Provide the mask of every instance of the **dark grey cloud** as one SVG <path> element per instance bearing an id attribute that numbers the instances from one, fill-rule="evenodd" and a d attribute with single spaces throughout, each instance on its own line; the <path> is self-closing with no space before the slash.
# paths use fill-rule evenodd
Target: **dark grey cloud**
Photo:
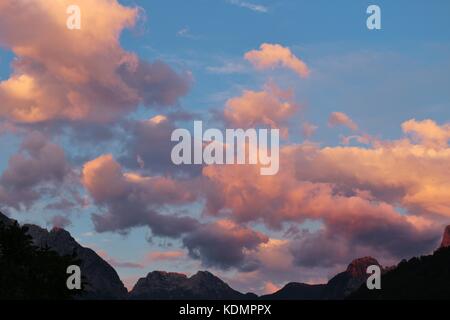
<path id="1" fill-rule="evenodd" d="M 236 225 L 230 222 L 220 222 L 216 223 L 203 225 L 183 238 L 183 244 L 188 249 L 190 257 L 201 260 L 203 265 L 207 267 L 217 267 L 223 269 L 228 269 L 234 267 L 246 272 L 252 271 L 258 268 L 259 263 L 257 259 L 253 259 L 245 252 L 248 250 L 255 250 L 259 245 L 268 241 L 266 236 L 254 230 Z"/>
<path id="2" fill-rule="evenodd" d="M 37 200 L 47 195 L 55 195 L 62 192 L 62 186 L 66 182 L 73 178 L 73 172 L 62 148 L 48 140 L 48 138 L 39 132 L 34 131 L 26 136 L 20 147 L 19 151 L 10 158 L 7 167 L 2 174 L 0 178 L 0 202 L 3 206 L 12 207 L 16 209 L 28 208 L 34 204 Z"/>

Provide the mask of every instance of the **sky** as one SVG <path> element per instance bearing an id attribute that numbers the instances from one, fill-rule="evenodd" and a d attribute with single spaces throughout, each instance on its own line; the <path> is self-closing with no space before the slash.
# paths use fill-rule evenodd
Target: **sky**
<path id="1" fill-rule="evenodd" d="M 0 5 L 0 210 L 21 222 L 32 222 L 49 228 L 64 227 L 83 245 L 92 248 L 113 265 L 128 288 L 153 269 L 192 274 L 199 270 L 210 270 L 238 290 L 269 294 L 290 281 L 320 283 L 347 266 L 354 258 L 371 255 L 387 266 L 410 256 L 432 252 L 439 242 L 443 227 L 450 223 L 450 26 L 450 3 L 446 0 L 418 1 L 392 1 L 188 0 L 147 1 L 86 0 L 30 1 L 5 0 Z M 243 165 L 175 165 L 170 162 L 171 132 L 178 127 L 192 130 L 194 120 L 202 120 L 206 128 L 277 128 L 281 131 L 280 170 L 276 176 L 260 176 L 258 167 Z M 66 8 L 73 3 L 81 8 L 81 30 L 68 30 Z M 373 3 L 381 8 L 381 30 L 368 30 L 366 8 Z"/>

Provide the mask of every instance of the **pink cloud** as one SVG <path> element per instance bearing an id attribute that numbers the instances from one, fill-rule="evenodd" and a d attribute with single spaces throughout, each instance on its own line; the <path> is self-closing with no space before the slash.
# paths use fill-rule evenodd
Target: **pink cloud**
<path id="1" fill-rule="evenodd" d="M 358 130 L 358 126 L 357 125 L 349 116 L 344 113 L 340 112 L 332 112 L 330 116 L 328 122 L 329 126 L 333 127 L 341 125 L 346 127 L 354 131 Z"/>
<path id="2" fill-rule="evenodd" d="M 96 204 L 108 207 L 106 213 L 92 215 L 97 231 L 122 231 L 137 226 L 148 225 L 155 235 L 178 237 L 182 234 L 195 228 L 198 223 L 195 219 L 185 216 L 160 214 L 159 210 L 164 206 L 169 205 L 177 206 L 191 203 L 196 200 L 195 182 L 186 182 L 160 176 L 143 176 L 135 172 L 124 172 L 121 165 L 110 155 L 103 155 L 84 164 L 81 180 L 83 184 L 93 198 Z"/>
<path id="3" fill-rule="evenodd" d="M 245 59 L 251 62 L 255 68 L 262 70 L 275 67 L 281 66 L 292 70 L 301 77 L 305 78 L 309 76 L 310 71 L 307 65 L 300 59 L 293 54 L 290 49 L 277 44 L 262 43 L 259 50 L 253 50 L 245 53 Z"/>
<path id="4" fill-rule="evenodd" d="M 147 106 L 154 105 L 170 105 L 176 102 L 177 98 L 185 94 L 189 85 L 189 75 L 179 75 L 162 62 L 150 64 L 139 59 L 135 54 L 124 51 L 119 42 L 119 36 L 123 30 L 134 26 L 139 14 L 139 9 L 122 6 L 115 0 L 83 0 L 77 1 L 82 13 L 82 30 L 69 30 L 66 26 L 66 8 L 73 3 L 69 0 L 54 1 L 36 0 L 31 2 L 8 0 L 0 8 L 0 45 L 12 50 L 16 57 L 12 65 L 12 73 L 9 78 L 0 83 L 0 99 L 2 103 L 0 117 L 16 123 L 39 123 L 56 120 L 94 122 L 110 122 L 134 110 L 141 103 Z"/>
<path id="5" fill-rule="evenodd" d="M 302 126 L 302 134 L 307 138 L 309 138 L 313 136 L 318 128 L 317 126 L 308 122 L 304 122 Z"/>
<path id="6" fill-rule="evenodd" d="M 116 268 L 126 268 L 141 269 L 145 267 L 141 264 L 132 262 L 121 261 L 114 258 L 110 256 L 109 255 L 105 250 L 97 249 L 96 252 L 100 257 L 106 261 L 112 266 Z"/>
<path id="7" fill-rule="evenodd" d="M 294 100 L 292 91 L 283 91 L 273 84 L 268 84 L 263 91 L 258 92 L 249 90 L 245 90 L 241 96 L 232 98 L 227 101 L 224 111 L 224 119 L 230 125 L 241 128 L 248 128 L 255 127 L 259 125 L 263 125 L 279 129 L 285 138 L 288 134 L 288 121 L 300 107 Z"/>
<path id="8" fill-rule="evenodd" d="M 428 147 L 437 148 L 447 148 L 450 137 L 450 124 L 447 124 L 440 126 L 435 122 L 429 119 L 421 121 L 417 121 L 414 119 L 402 123 L 402 128 L 405 133 L 411 136 L 413 140 L 419 143 Z"/>
<path id="9" fill-rule="evenodd" d="M 177 260 L 181 258 L 185 257 L 185 253 L 181 250 L 174 250 L 172 251 L 157 251 L 149 253 L 147 257 L 149 261 L 153 262 L 162 261 L 168 261 Z"/>
<path id="10" fill-rule="evenodd" d="M 30 208 L 36 201 L 47 196 L 54 196 L 59 195 L 65 198 L 64 190 L 77 197 L 77 192 L 71 189 L 77 186 L 76 174 L 67 159 L 64 151 L 61 147 L 55 144 L 46 136 L 34 130 L 26 136 L 21 145 L 18 152 L 9 159 L 7 168 L 5 169 L 0 177 L 0 202 L 7 206 L 17 209 Z"/>

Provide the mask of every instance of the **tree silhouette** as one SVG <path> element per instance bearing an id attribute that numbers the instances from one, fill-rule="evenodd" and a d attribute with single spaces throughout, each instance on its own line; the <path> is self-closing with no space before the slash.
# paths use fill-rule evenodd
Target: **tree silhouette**
<path id="1" fill-rule="evenodd" d="M 450 247 L 440 248 L 431 255 L 419 257 L 415 257 L 407 261 L 403 260 L 398 266 L 381 277 L 381 290 L 368 290 L 364 284 L 356 291 L 349 296 L 348 299 L 380 300 L 417 299 L 421 300 L 428 299 L 450 299 Z"/>
<path id="2" fill-rule="evenodd" d="M 17 222 L 6 225 L 0 221 L 0 299 L 72 299 L 83 293 L 83 288 L 80 290 L 69 290 L 66 285 L 66 281 L 69 276 L 66 272 L 68 265 L 80 265 L 80 261 L 76 259 L 75 255 L 71 256 L 61 256 L 48 248 L 39 248 L 33 245 L 31 236 L 27 234 L 28 228 L 19 226 Z"/>

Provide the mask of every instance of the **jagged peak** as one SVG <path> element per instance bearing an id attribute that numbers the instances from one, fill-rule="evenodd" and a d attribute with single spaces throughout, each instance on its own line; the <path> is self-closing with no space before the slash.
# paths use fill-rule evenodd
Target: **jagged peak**
<path id="1" fill-rule="evenodd" d="M 156 277 L 165 278 L 180 278 L 187 279 L 187 278 L 186 274 L 174 272 L 170 272 L 158 270 L 156 270 L 154 271 L 150 272 L 147 274 L 147 278 L 152 278 Z"/>
<path id="2" fill-rule="evenodd" d="M 351 274 L 351 275 L 355 277 L 366 276 L 367 272 L 367 267 L 371 265 L 379 265 L 378 261 L 375 258 L 368 256 L 360 258 L 359 258 L 352 261 L 348 266 L 346 272 Z"/>
<path id="3" fill-rule="evenodd" d="M 15 220 L 11 219 L 7 216 L 1 212 L 0 213 L 0 222 L 2 222 L 6 225 L 8 225 L 12 223 L 14 223 Z"/>
<path id="4" fill-rule="evenodd" d="M 450 225 L 449 225 L 445 228 L 441 244 L 440 246 L 441 248 L 448 247 L 450 246 Z"/>
<path id="5" fill-rule="evenodd" d="M 218 278 L 215 275 L 208 271 L 199 271 L 194 275 L 191 277 L 209 278 Z"/>

